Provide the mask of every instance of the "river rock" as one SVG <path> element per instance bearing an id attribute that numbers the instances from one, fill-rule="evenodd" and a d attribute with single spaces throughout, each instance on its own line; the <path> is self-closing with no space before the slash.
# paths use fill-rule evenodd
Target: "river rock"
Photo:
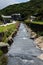
<path id="1" fill-rule="evenodd" d="M 37 44 L 40 49 L 43 50 L 43 43 L 39 43 L 41 44 Z"/>
<path id="2" fill-rule="evenodd" d="M 43 36 L 41 36 L 37 38 L 36 37 L 35 41 L 38 45 L 38 43 L 43 43 Z"/>
<path id="3" fill-rule="evenodd" d="M 42 60 L 43 60 L 43 54 L 42 54 L 37 57 Z"/>
<path id="4" fill-rule="evenodd" d="M 37 38 L 36 37 L 35 42 L 40 49 L 43 50 L 43 36 L 41 36 Z"/>
<path id="5" fill-rule="evenodd" d="M 37 38 L 37 34 L 35 32 L 31 32 L 31 34 L 30 38 L 33 39 Z"/>

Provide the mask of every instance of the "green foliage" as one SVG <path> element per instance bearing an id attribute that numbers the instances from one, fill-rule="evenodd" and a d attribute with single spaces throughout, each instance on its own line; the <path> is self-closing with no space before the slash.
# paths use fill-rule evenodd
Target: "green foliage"
<path id="1" fill-rule="evenodd" d="M 1 16 L 1 13 L 0 15 L 0 20 L 2 21 L 3 20 Z"/>
<path id="2" fill-rule="evenodd" d="M 5 32 L 14 28 L 15 30 L 16 26 L 15 24 L 9 24 L 11 25 L 4 26 L 0 26 L 0 32 Z"/>
<path id="3" fill-rule="evenodd" d="M 30 24 L 30 19 L 26 19 L 24 22 L 27 24 Z"/>
<path id="4" fill-rule="evenodd" d="M 43 21 L 34 21 L 30 23 L 36 24 L 43 25 Z"/>
<path id="5" fill-rule="evenodd" d="M 43 36 L 43 31 L 41 32 L 37 32 L 38 35 Z"/>
<path id="6" fill-rule="evenodd" d="M 0 56 L 4 55 L 3 54 L 3 53 L 0 49 Z"/>
<path id="7" fill-rule="evenodd" d="M 23 3 L 11 5 L 1 10 L 0 9 L 0 14 L 10 15 L 16 13 L 21 13 L 23 15 L 24 19 L 29 18 L 27 17 L 36 13 L 38 13 L 43 14 L 43 0 L 30 0 L 30 1 Z M 42 16 L 43 18 L 43 15 L 41 15 Z"/>
<path id="8" fill-rule="evenodd" d="M 16 24 L 9 24 L 11 25 L 4 26 L 0 26 L 0 33 L 3 32 L 4 32 L 4 36 L 3 37 L 2 42 L 7 42 L 7 38 L 13 33 L 11 32 L 15 32 L 16 28 Z"/>
<path id="9" fill-rule="evenodd" d="M 8 57 L 4 55 L 0 58 L 0 65 L 7 65 L 8 59 Z"/>

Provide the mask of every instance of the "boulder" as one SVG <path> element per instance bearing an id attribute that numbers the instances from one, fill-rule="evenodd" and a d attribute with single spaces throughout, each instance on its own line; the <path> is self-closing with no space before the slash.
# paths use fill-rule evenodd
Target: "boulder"
<path id="1" fill-rule="evenodd" d="M 42 60 L 43 60 L 43 54 L 42 54 L 37 57 L 38 58 Z"/>
<path id="2" fill-rule="evenodd" d="M 37 38 L 36 37 L 35 42 L 40 49 L 43 50 L 43 36 L 41 36 Z"/>
<path id="3" fill-rule="evenodd" d="M 43 43 L 43 36 L 41 36 L 37 38 L 36 37 L 35 41 L 38 45 L 38 43 Z"/>
<path id="4" fill-rule="evenodd" d="M 43 49 L 43 43 L 40 43 L 36 45 L 39 47 L 42 51 Z"/>
<path id="5" fill-rule="evenodd" d="M 30 38 L 33 39 L 37 38 L 37 34 L 35 32 L 31 32 L 31 34 Z"/>

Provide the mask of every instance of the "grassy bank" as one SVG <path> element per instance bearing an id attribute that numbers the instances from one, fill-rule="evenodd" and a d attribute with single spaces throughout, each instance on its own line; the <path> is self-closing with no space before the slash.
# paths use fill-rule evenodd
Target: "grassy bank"
<path id="1" fill-rule="evenodd" d="M 18 21 L 17 23 L 8 25 L 6 26 L 0 26 L 0 33 L 2 33 L 3 31 L 4 35 L 2 39 L 2 42 L 7 42 L 8 37 L 12 34 L 12 32 L 18 31 L 17 30 Z"/>
<path id="2" fill-rule="evenodd" d="M 0 50 L 0 65 L 7 65 L 8 59 L 9 58 L 2 53 L 4 52 Z"/>
<path id="3" fill-rule="evenodd" d="M 0 26 L 0 32 L 2 32 L 13 31 L 15 28 L 16 30 L 16 25 L 14 24 L 9 24 L 11 25 L 4 26 Z"/>
<path id="4" fill-rule="evenodd" d="M 9 25 L 6 25 L 6 26 L 0 26 L 0 32 L 3 36 L 0 35 L 0 38 L 2 38 L 1 42 L 7 43 L 13 32 L 15 34 L 15 32 L 17 32 L 17 30 L 19 25 L 19 22 L 13 23 Z M 5 52 L 7 53 L 7 46 L 6 49 L 2 47 L 0 47 L 0 65 L 6 65 L 7 62 L 7 57 L 6 56 L 3 56 L 4 53 L 4 49 L 6 50 Z M 9 44 L 9 43 L 8 44 Z M 3 49 L 2 48 L 3 48 Z"/>
<path id="5" fill-rule="evenodd" d="M 43 36 L 43 21 L 34 21 L 30 22 L 30 20 L 25 20 L 24 22 L 35 32 L 39 35 L 42 36 Z"/>
<path id="6" fill-rule="evenodd" d="M 28 19 L 23 21 L 27 24 L 31 23 L 30 22 L 30 19 Z"/>
<path id="7" fill-rule="evenodd" d="M 43 21 L 34 21 L 30 23 L 30 25 L 31 29 L 37 33 L 38 35 L 43 36 Z"/>
<path id="8" fill-rule="evenodd" d="M 43 25 L 43 21 L 34 21 L 30 23 L 36 24 Z"/>

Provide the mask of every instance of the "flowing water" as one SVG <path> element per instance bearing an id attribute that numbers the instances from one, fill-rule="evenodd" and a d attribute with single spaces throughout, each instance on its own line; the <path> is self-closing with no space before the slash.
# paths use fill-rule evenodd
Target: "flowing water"
<path id="1" fill-rule="evenodd" d="M 10 49 L 9 50 L 7 56 L 8 54 L 8 64 L 6 65 L 43 65 L 43 61 L 37 58 L 37 55 L 38 57 L 41 53 L 41 51 L 37 48 L 36 47 L 36 46 L 33 40 L 30 39 L 30 32 L 28 33 L 23 23 L 21 23 L 19 30 L 16 36 L 15 38 L 14 36 L 14 41 Z"/>

